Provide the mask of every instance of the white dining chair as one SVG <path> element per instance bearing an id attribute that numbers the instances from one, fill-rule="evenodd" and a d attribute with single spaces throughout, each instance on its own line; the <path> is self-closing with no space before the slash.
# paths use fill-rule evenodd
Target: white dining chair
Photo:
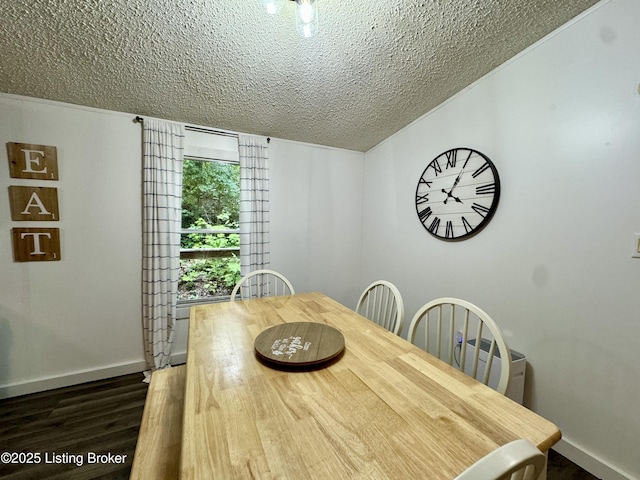
<path id="1" fill-rule="evenodd" d="M 293 286 L 287 278 L 281 274 L 275 271 L 267 269 L 260 269 L 251 272 L 240 279 L 233 289 L 230 297 L 230 301 L 234 301 L 239 294 L 240 299 L 244 300 L 252 298 L 260 298 L 270 296 L 287 295 L 291 295 L 295 293 Z"/>
<path id="2" fill-rule="evenodd" d="M 372 283 L 364 290 L 358 301 L 355 311 L 388 330 L 397 335 L 401 333 L 404 320 L 404 305 L 402 297 L 399 291 L 395 285 L 387 281 L 380 280 Z"/>
<path id="3" fill-rule="evenodd" d="M 530 442 L 524 439 L 519 439 L 508 443 L 494 450 L 479 460 L 454 479 L 456 480 L 537 480 L 546 465 L 546 456 Z"/>
<path id="4" fill-rule="evenodd" d="M 421 307 L 414 316 L 409 327 L 407 338 L 410 341 L 488 386 L 492 368 L 500 363 L 500 370 L 496 390 L 502 394 L 506 394 L 511 374 L 511 353 L 500 329 L 493 319 L 484 311 L 468 301 L 449 297 L 443 297 L 431 301 Z M 422 323 L 424 334 L 420 345 L 417 333 Z M 473 349 L 473 354 L 468 357 L 467 352 Z M 494 362 L 496 356 L 501 360 Z"/>

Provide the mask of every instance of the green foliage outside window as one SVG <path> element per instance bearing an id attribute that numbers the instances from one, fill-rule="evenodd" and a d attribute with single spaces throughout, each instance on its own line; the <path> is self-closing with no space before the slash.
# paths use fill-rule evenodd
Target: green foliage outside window
<path id="1" fill-rule="evenodd" d="M 239 165 L 236 164 L 185 159 L 183 169 L 183 193 L 182 228 L 201 230 L 220 230 L 220 233 L 190 233 L 181 235 L 181 249 L 212 249 L 239 248 L 239 233 L 223 233 L 223 231 L 237 230 L 239 218 Z M 193 259 L 181 259 L 180 266 L 179 300 L 191 300 L 229 295 L 234 286 L 240 278 L 240 262 L 237 254 L 233 253 L 223 258 Z"/>
<path id="2" fill-rule="evenodd" d="M 230 163 L 185 159 L 183 166 L 182 213 L 182 228 L 188 228 L 197 223 L 199 219 L 210 225 L 215 225 L 220 218 L 224 218 L 224 224 L 231 228 L 237 228 L 239 220 L 239 188 L 240 168 L 238 164 Z"/>
<path id="3" fill-rule="evenodd" d="M 228 225 L 226 222 L 221 224 L 213 225 L 208 224 L 204 219 L 200 218 L 193 224 L 188 227 L 189 229 L 200 230 L 220 230 L 222 233 L 195 233 L 183 234 L 181 240 L 181 248 L 197 249 L 218 248 L 239 247 L 239 233 L 233 233 L 230 234 L 222 232 L 237 228 L 237 226 Z"/>

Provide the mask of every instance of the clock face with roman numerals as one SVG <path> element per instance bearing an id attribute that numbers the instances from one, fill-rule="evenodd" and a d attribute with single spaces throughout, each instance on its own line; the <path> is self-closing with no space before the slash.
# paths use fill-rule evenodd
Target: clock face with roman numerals
<path id="1" fill-rule="evenodd" d="M 419 179 L 416 191 L 416 209 L 419 220 L 428 232 L 439 239 L 450 241 L 457 241 L 471 237 L 487 225 L 497 208 L 500 191 L 500 183 L 498 173 L 493 163 L 481 152 L 468 148 L 455 148 L 440 154 L 429 163 Z"/>

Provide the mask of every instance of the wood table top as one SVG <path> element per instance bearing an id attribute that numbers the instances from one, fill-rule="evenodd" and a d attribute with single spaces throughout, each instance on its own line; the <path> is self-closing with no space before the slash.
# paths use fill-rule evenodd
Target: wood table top
<path id="1" fill-rule="evenodd" d="M 550 422 L 320 293 L 306 293 L 288 296 L 196 306 L 191 309 L 186 371 L 182 448 L 180 471 L 183 479 L 233 479 L 256 478 L 301 479 L 408 478 L 452 479 L 477 460 L 499 446 L 519 438 L 526 438 L 545 452 L 560 439 L 560 430 Z M 293 322 L 318 322 L 334 327 L 344 335 L 345 349 L 341 356 L 326 366 L 306 371 L 275 369 L 258 360 L 253 343 L 261 332 L 275 325 Z"/>

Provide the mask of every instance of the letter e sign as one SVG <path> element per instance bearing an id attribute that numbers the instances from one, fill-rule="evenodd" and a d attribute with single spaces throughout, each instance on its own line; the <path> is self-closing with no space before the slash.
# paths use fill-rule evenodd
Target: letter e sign
<path id="1" fill-rule="evenodd" d="M 58 180 L 57 150 L 55 146 L 49 146 L 8 142 L 7 146 L 10 174 L 10 178 L 18 178 L 48 180 Z"/>
<path id="2" fill-rule="evenodd" d="M 9 186 L 9 194 L 11 210 L 11 217 L 13 221 L 59 221 L 59 214 L 57 192 L 56 188 L 26 186 Z"/>

